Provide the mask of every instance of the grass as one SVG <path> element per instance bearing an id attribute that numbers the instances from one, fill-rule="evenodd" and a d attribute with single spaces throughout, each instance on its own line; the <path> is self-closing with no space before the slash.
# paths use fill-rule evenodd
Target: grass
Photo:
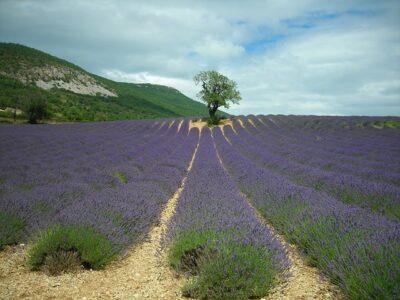
<path id="1" fill-rule="evenodd" d="M 61 250 L 54 253 L 48 254 L 45 258 L 43 266 L 43 271 L 51 275 L 58 275 L 62 273 L 69 273 L 77 271 L 82 269 L 82 266 L 78 252 L 74 251 L 67 251 Z"/>
<path id="2" fill-rule="evenodd" d="M 210 245 L 214 243 L 217 237 L 216 233 L 213 231 L 198 232 L 193 230 L 181 233 L 171 245 L 169 249 L 168 256 L 168 260 L 171 267 L 176 271 L 189 273 L 194 275 L 198 273 L 198 259 L 200 258 L 200 254 L 204 251 L 206 245 Z"/>
<path id="3" fill-rule="evenodd" d="M 400 205 L 395 201 L 394 197 L 385 196 L 379 195 L 363 195 L 357 192 L 349 191 L 342 191 L 337 193 L 342 202 L 353 204 L 366 208 L 370 208 L 372 211 L 380 213 L 386 216 L 391 219 L 398 221 L 400 220 Z"/>
<path id="4" fill-rule="evenodd" d="M 6 212 L 0 211 L 0 250 L 2 250 L 6 245 L 10 245 L 17 244 L 20 240 L 22 236 L 25 226 L 24 221 L 20 218 L 12 214 Z"/>
<path id="5" fill-rule="evenodd" d="M 22 183 L 24 184 L 20 184 L 19 187 L 20 188 L 25 191 L 27 191 L 32 190 L 35 186 L 35 184 L 33 183 Z"/>
<path id="6" fill-rule="evenodd" d="M 105 216 L 110 219 L 112 223 L 116 226 L 121 227 L 124 233 L 128 235 L 129 233 L 130 235 L 130 229 L 124 226 L 125 224 L 125 220 L 123 215 L 121 212 L 109 210 L 109 211 L 104 212 L 104 216 Z"/>
<path id="7" fill-rule="evenodd" d="M 39 201 L 33 206 L 33 210 L 40 213 L 49 213 L 52 209 L 51 205 L 48 203 L 44 201 Z"/>
<path id="8" fill-rule="evenodd" d="M 31 270 L 48 269 L 50 268 L 54 274 L 68 271 L 70 267 L 77 264 L 71 264 L 61 258 L 67 258 L 72 262 L 76 256 L 79 260 L 79 265 L 89 269 L 101 269 L 114 258 L 115 253 L 111 244 L 107 238 L 100 234 L 90 227 L 78 225 L 56 225 L 41 232 L 28 250 L 28 257 L 27 262 L 28 266 Z"/>
<path id="9" fill-rule="evenodd" d="M 395 128 L 400 126 L 400 121 L 392 120 L 386 120 L 382 121 L 377 121 L 373 122 L 373 126 L 380 128 L 387 127 Z"/>
<path id="10" fill-rule="evenodd" d="M 319 182 L 316 182 L 313 186 L 314 189 L 318 191 L 321 191 L 325 185 L 325 182 L 321 181 L 317 181 Z"/>
<path id="11" fill-rule="evenodd" d="M 220 124 L 220 118 L 219 116 L 215 116 L 211 117 L 211 115 L 208 119 L 207 117 L 207 125 L 210 127 L 215 126 Z"/>
<path id="12" fill-rule="evenodd" d="M 365 208 L 370 209 L 374 212 L 376 212 L 384 215 L 391 219 L 398 221 L 400 220 L 400 207 L 399 203 L 395 200 L 395 196 L 384 195 L 374 194 L 366 194 L 356 190 L 352 190 L 344 188 L 335 188 L 331 186 L 322 180 L 319 180 L 313 183 L 311 183 L 296 175 L 296 176 L 289 177 L 295 182 L 305 186 L 311 187 L 317 191 L 322 191 L 334 196 L 335 197 L 345 203 L 350 204 L 356 205 Z"/>
<path id="13" fill-rule="evenodd" d="M 380 121 L 368 122 L 361 122 L 356 124 L 357 127 L 361 128 L 365 128 L 369 126 L 372 126 L 376 128 L 381 129 L 385 127 L 394 128 L 395 128 L 400 126 L 400 121 L 396 120 L 378 120 Z"/>
<path id="14" fill-rule="evenodd" d="M 126 184 L 127 182 L 127 178 L 125 173 L 121 172 L 117 171 L 119 172 L 115 172 L 114 175 L 121 183 Z"/>
<path id="15" fill-rule="evenodd" d="M 271 257 L 267 249 L 251 245 L 247 245 L 227 239 L 226 234 L 218 233 L 214 231 L 199 232 L 193 231 L 185 232 L 179 235 L 170 246 L 169 251 L 168 260 L 171 267 L 178 272 L 193 275 L 183 287 L 182 292 L 184 296 L 202 299 L 238 299 L 259 298 L 267 294 L 268 291 L 274 282 L 277 271 L 273 265 Z"/>

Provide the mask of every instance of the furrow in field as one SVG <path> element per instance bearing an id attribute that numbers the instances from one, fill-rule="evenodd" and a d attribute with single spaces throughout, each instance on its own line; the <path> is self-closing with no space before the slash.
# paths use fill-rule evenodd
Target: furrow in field
<path id="1" fill-rule="evenodd" d="M 277 127 L 271 123 L 265 124 L 257 121 L 259 119 L 248 117 L 259 125 L 254 128 L 250 127 L 246 119 L 244 119 L 244 126 L 248 128 L 251 133 L 266 140 L 274 139 L 281 144 L 290 145 L 287 150 L 296 150 L 292 146 L 300 149 L 306 147 L 309 153 L 323 153 L 327 159 L 333 155 L 340 156 L 345 160 L 360 167 L 364 167 L 368 166 L 379 170 L 382 165 L 390 168 L 399 167 L 398 163 L 391 161 L 392 164 L 388 164 L 390 156 L 399 155 L 398 131 L 391 129 L 354 129 L 350 130 L 337 125 L 334 131 L 323 128 L 319 129 L 312 129 L 304 130 L 304 124 L 299 124 L 293 127 Z M 268 118 L 265 122 L 269 122 Z M 387 137 L 384 133 L 388 133 Z"/>
<path id="2" fill-rule="evenodd" d="M 267 169 L 260 167 L 243 155 L 234 147 L 228 143 L 218 128 L 214 132 L 217 148 L 224 164 L 241 189 L 257 208 L 262 215 L 289 241 L 295 243 L 311 264 L 317 267 L 328 277 L 339 286 L 346 297 L 353 299 L 368 298 L 391 298 L 395 295 L 399 295 L 398 285 L 395 283 L 400 273 L 400 267 L 398 255 L 399 235 L 399 224 L 355 206 L 345 204 L 327 195 L 293 183 L 286 178 Z"/>
<path id="3" fill-rule="evenodd" d="M 297 134 L 297 138 L 301 135 L 301 141 L 288 138 L 288 133 L 285 135 L 277 135 L 272 128 L 270 129 L 257 119 L 253 118 L 252 120 L 258 123 L 257 131 L 249 132 L 259 143 L 268 147 L 274 152 L 283 154 L 288 159 L 304 164 L 326 170 L 355 175 L 365 179 L 400 184 L 399 167 L 394 166 L 390 157 L 394 157 L 400 154 L 398 150 L 397 153 L 385 153 L 385 160 L 380 163 L 373 162 L 368 156 L 372 153 L 378 151 L 367 148 L 369 145 L 378 143 L 380 146 L 378 152 L 381 153 L 391 145 L 398 149 L 400 145 L 395 139 L 380 142 L 363 139 L 361 149 L 355 150 L 353 146 L 349 147 L 354 150 L 351 155 L 346 155 L 342 152 L 338 153 L 332 153 L 332 150 L 341 142 L 336 140 L 339 133 L 334 136 L 327 136 L 322 132 L 317 131 L 312 134 L 312 139 L 315 144 L 309 144 L 306 142 L 307 138 L 305 134 Z M 324 144 L 329 140 L 335 140 L 335 144 L 328 149 L 322 149 L 317 145 Z M 240 124 L 234 122 L 234 127 Z M 371 132 L 369 138 L 371 138 Z"/>
<path id="4" fill-rule="evenodd" d="M 224 133 L 228 138 L 231 144 L 242 154 L 262 167 L 283 175 L 300 185 L 303 185 L 320 191 L 325 192 L 343 202 L 358 205 L 362 207 L 370 209 L 394 219 L 399 219 L 400 215 L 399 210 L 400 188 L 396 186 L 385 183 L 370 181 L 346 174 L 325 171 L 309 166 L 297 163 L 270 151 L 270 145 L 260 145 L 256 138 L 249 134 L 244 129 L 240 130 L 238 135 L 228 128 Z"/>
<path id="5" fill-rule="evenodd" d="M 33 128 L 28 128 L 24 130 L 17 130 L 13 138 L 14 148 L 6 151 L 0 160 L 2 170 L 0 186 L 4 192 L 12 192 L 21 189 L 32 189 L 43 186 L 73 181 L 81 183 L 102 182 L 112 175 L 112 168 L 116 169 L 119 165 L 129 168 L 129 163 L 133 165 L 132 170 L 136 159 L 146 153 L 146 149 L 160 145 L 160 134 L 168 135 L 168 127 L 146 129 L 142 134 L 132 134 L 131 130 L 125 133 L 123 128 L 128 125 L 121 122 L 103 131 L 99 128 L 97 132 L 87 132 L 81 129 L 82 124 L 77 124 L 75 132 L 63 127 L 50 128 L 47 132 L 41 132 L 43 136 L 50 135 L 44 139 L 35 133 Z M 25 143 L 31 139 L 35 139 L 31 142 L 34 149 L 26 149 Z M 18 160 L 14 159 L 18 155 Z"/>
<path id="6" fill-rule="evenodd" d="M 343 297 L 337 287 L 333 284 L 319 272 L 319 270 L 306 264 L 306 263 L 295 245 L 287 243 L 284 237 L 277 232 L 258 211 L 253 205 L 251 200 L 243 193 L 239 192 L 241 195 L 247 202 L 259 220 L 269 228 L 273 235 L 283 246 L 286 249 L 288 258 L 290 263 L 289 273 L 287 277 L 282 277 L 279 283 L 271 290 L 266 299 L 334 299 L 339 299 Z M 230 176 L 223 162 L 217 149 L 216 150 L 218 159 L 225 172 Z M 222 128 L 222 134 L 224 131 Z"/>
<path id="7" fill-rule="evenodd" d="M 369 180 L 374 180 L 399 183 L 400 178 L 398 174 L 399 165 L 390 158 L 400 155 L 399 149 L 400 143 L 395 141 L 398 139 L 393 137 L 389 140 L 385 141 L 371 140 L 371 136 L 375 137 L 376 133 L 369 133 L 368 140 L 363 138 L 361 148 L 357 149 L 350 145 L 344 148 L 350 152 L 339 150 L 335 152 L 340 143 L 337 139 L 338 133 L 334 136 L 325 135 L 324 132 L 316 131 L 311 133 L 309 139 L 305 133 L 297 132 L 293 138 L 290 138 L 291 132 L 287 131 L 277 134 L 274 129 L 266 127 L 265 125 L 259 125 L 256 130 L 249 130 L 250 125 L 245 125 L 244 129 L 247 129 L 248 133 L 260 143 L 266 146 L 273 152 L 283 154 L 286 158 L 300 163 L 309 165 L 326 170 L 352 174 L 362 177 Z M 377 152 L 383 154 L 384 160 L 375 163 L 371 155 Z M 379 150 L 375 150 L 368 148 L 372 144 L 379 144 Z M 320 147 L 330 141 L 335 142 L 326 149 Z M 390 147 L 396 149 L 396 152 L 383 152 Z M 234 122 L 234 127 L 242 128 L 238 122 Z M 311 138 L 312 143 L 306 141 Z M 258 122 L 258 120 L 253 118 L 254 122 Z"/>
<path id="8" fill-rule="evenodd" d="M 192 170 L 188 177 L 185 188 L 181 195 L 174 215 L 170 222 L 169 228 L 164 237 L 164 243 L 169 252 L 170 265 L 179 273 L 192 274 L 199 272 L 199 277 L 191 277 L 185 287 L 186 294 L 194 297 L 205 298 L 209 297 L 217 299 L 233 297 L 235 291 L 235 297 L 242 298 L 263 296 L 267 293 L 276 277 L 288 264 L 281 244 L 271 234 L 268 229 L 254 214 L 250 206 L 240 194 L 235 185 L 219 162 L 212 136 L 209 128 L 203 127 L 199 149 Z M 210 272 L 209 268 L 215 265 L 219 267 Z M 259 259 L 263 260 L 261 264 L 253 263 Z M 182 246 L 185 250 L 181 253 Z"/>
<path id="9" fill-rule="evenodd" d="M 185 130 L 187 123 L 181 126 L 182 133 L 171 132 L 159 138 L 159 142 L 155 142 L 144 149 L 136 159 L 134 163 L 125 159 L 122 164 L 110 164 L 107 171 L 108 175 L 100 176 L 92 168 L 89 174 L 84 176 L 90 182 L 86 182 L 80 177 L 71 179 L 61 183 L 47 185 L 3 195 L 2 202 L 0 208 L 5 209 L 12 209 L 16 200 L 20 211 L 16 212 L 29 224 L 35 224 L 29 227 L 27 234 L 31 234 L 31 229 L 43 228 L 57 221 L 65 221 L 65 217 L 58 218 L 61 215 L 65 215 L 78 205 L 85 203 L 92 207 L 90 203 L 99 201 L 110 202 L 109 207 L 112 211 L 109 216 L 109 220 L 103 218 L 99 212 L 100 218 L 105 222 L 120 223 L 124 219 L 121 215 L 121 198 L 123 203 L 130 202 L 127 198 L 134 188 L 141 192 L 136 192 L 140 202 L 141 194 L 148 194 L 152 199 L 154 194 L 159 193 L 162 200 L 164 192 L 169 193 L 174 184 L 161 175 L 175 173 L 170 177 L 180 176 L 184 167 L 175 161 L 168 162 L 169 157 L 178 156 L 190 139 Z M 115 204 L 104 199 L 115 199 Z M 152 180 L 156 188 L 149 186 Z M 85 205 L 78 211 L 86 211 Z M 147 201 L 146 205 L 139 205 L 145 207 L 152 201 Z M 102 164 L 104 160 L 100 160 L 97 164 Z M 140 173 L 134 170 L 140 167 Z M 100 207 L 105 207 L 103 202 Z M 160 170 L 164 171 L 160 176 Z"/>
<path id="10" fill-rule="evenodd" d="M 359 157 L 354 156 L 355 151 L 364 151 L 367 147 L 369 154 L 374 154 L 376 159 L 385 161 L 385 155 L 389 150 L 389 154 L 396 150 L 394 137 L 396 136 L 396 130 L 391 130 L 390 134 L 384 135 L 388 133 L 387 129 L 382 130 L 372 129 L 363 129 L 357 128 L 349 129 L 341 127 L 338 123 L 334 128 L 325 128 L 322 124 L 320 128 L 307 128 L 305 124 L 297 124 L 295 123 L 291 126 L 276 126 L 268 119 L 262 117 L 263 122 L 259 122 L 257 118 L 249 117 L 253 122 L 258 123 L 254 129 L 250 127 L 253 133 L 263 135 L 264 129 L 268 129 L 268 133 L 292 143 L 297 144 L 299 141 L 306 145 L 308 145 L 317 150 L 322 150 L 333 153 L 344 154 L 355 160 Z M 383 144 L 387 146 L 384 148 L 380 147 Z M 243 123 L 248 123 L 246 118 Z M 319 135 L 319 139 L 315 138 Z M 374 151 L 379 149 L 379 152 Z"/>
<path id="11" fill-rule="evenodd" d="M 182 179 L 177 189 L 165 205 L 161 213 L 159 224 L 153 227 L 149 233 L 147 239 L 142 244 L 135 246 L 126 253 L 123 258 L 113 263 L 103 271 L 86 271 L 76 274 L 65 274 L 55 277 L 50 277 L 41 273 L 34 273 L 27 270 L 23 264 L 23 258 L 25 254 L 25 249 L 19 247 L 15 253 L 10 249 L 2 253 L 1 260 L 0 276 L 2 280 L 0 284 L 0 298 L 15 297 L 13 298 L 28 297 L 33 299 L 54 298 L 82 298 L 91 299 L 108 298 L 131 299 L 180 299 L 180 290 L 181 280 L 174 277 L 165 262 L 164 254 L 160 244 L 162 235 L 166 231 L 166 227 L 174 212 L 175 207 L 193 165 L 199 145 L 199 138 L 196 147 L 186 168 L 185 175 Z"/>

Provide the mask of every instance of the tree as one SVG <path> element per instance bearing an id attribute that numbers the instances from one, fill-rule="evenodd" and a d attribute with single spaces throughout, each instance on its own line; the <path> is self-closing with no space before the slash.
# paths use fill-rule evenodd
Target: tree
<path id="1" fill-rule="evenodd" d="M 16 123 L 17 111 L 18 108 L 16 107 L 20 107 L 21 103 L 20 96 L 18 95 L 16 95 L 14 106 L 13 115 L 13 122 Z"/>
<path id="2" fill-rule="evenodd" d="M 216 119 L 216 113 L 219 107 L 229 108 L 231 103 L 236 104 L 241 100 L 241 96 L 239 91 L 237 89 L 237 84 L 225 76 L 221 74 L 216 71 L 210 70 L 212 71 L 205 71 L 201 72 L 194 76 L 194 80 L 196 85 L 201 84 L 202 90 L 198 93 L 198 97 L 202 99 L 207 105 L 210 117 L 211 120 Z"/>
<path id="3" fill-rule="evenodd" d="M 45 102 L 38 100 L 32 100 L 29 105 L 29 106 L 27 110 L 28 122 L 32 124 L 36 124 L 38 121 L 48 117 L 48 115 L 47 106 Z"/>

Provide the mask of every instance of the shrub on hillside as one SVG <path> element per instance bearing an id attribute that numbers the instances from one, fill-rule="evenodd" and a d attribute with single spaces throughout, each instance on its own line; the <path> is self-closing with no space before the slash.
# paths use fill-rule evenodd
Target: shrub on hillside
<path id="1" fill-rule="evenodd" d="M 102 235 L 96 232 L 90 227 L 78 225 L 56 225 L 40 233 L 37 239 L 28 251 L 28 265 L 31 270 L 37 270 L 41 269 L 46 270 L 53 274 L 67 272 L 79 266 L 90 269 L 101 269 L 112 260 L 115 255 L 113 248 L 109 240 Z"/>
<path id="2" fill-rule="evenodd" d="M 48 117 L 49 115 L 46 103 L 42 101 L 38 101 L 34 100 L 36 101 L 31 101 L 31 102 L 28 107 L 27 112 L 28 122 L 32 124 L 34 124 L 38 123 L 38 121 L 42 120 Z"/>

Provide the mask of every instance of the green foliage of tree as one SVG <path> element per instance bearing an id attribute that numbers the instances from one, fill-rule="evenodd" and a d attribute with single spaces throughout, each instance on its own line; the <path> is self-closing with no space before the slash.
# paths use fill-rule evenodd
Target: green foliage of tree
<path id="1" fill-rule="evenodd" d="M 33 100 L 29 105 L 28 109 L 27 110 L 28 122 L 32 124 L 36 124 L 37 122 L 42 120 L 48 117 L 49 116 L 47 108 L 47 104 L 44 101 L 40 100 Z"/>
<path id="2" fill-rule="evenodd" d="M 238 91 L 236 82 L 219 73 L 216 71 L 210 70 L 212 71 L 203 71 L 194 76 L 194 80 L 196 85 L 201 84 L 202 89 L 198 94 L 199 98 L 206 103 L 209 112 L 210 118 L 213 120 L 219 107 L 229 108 L 231 103 L 236 105 L 241 100 L 241 96 L 239 91 Z"/>

